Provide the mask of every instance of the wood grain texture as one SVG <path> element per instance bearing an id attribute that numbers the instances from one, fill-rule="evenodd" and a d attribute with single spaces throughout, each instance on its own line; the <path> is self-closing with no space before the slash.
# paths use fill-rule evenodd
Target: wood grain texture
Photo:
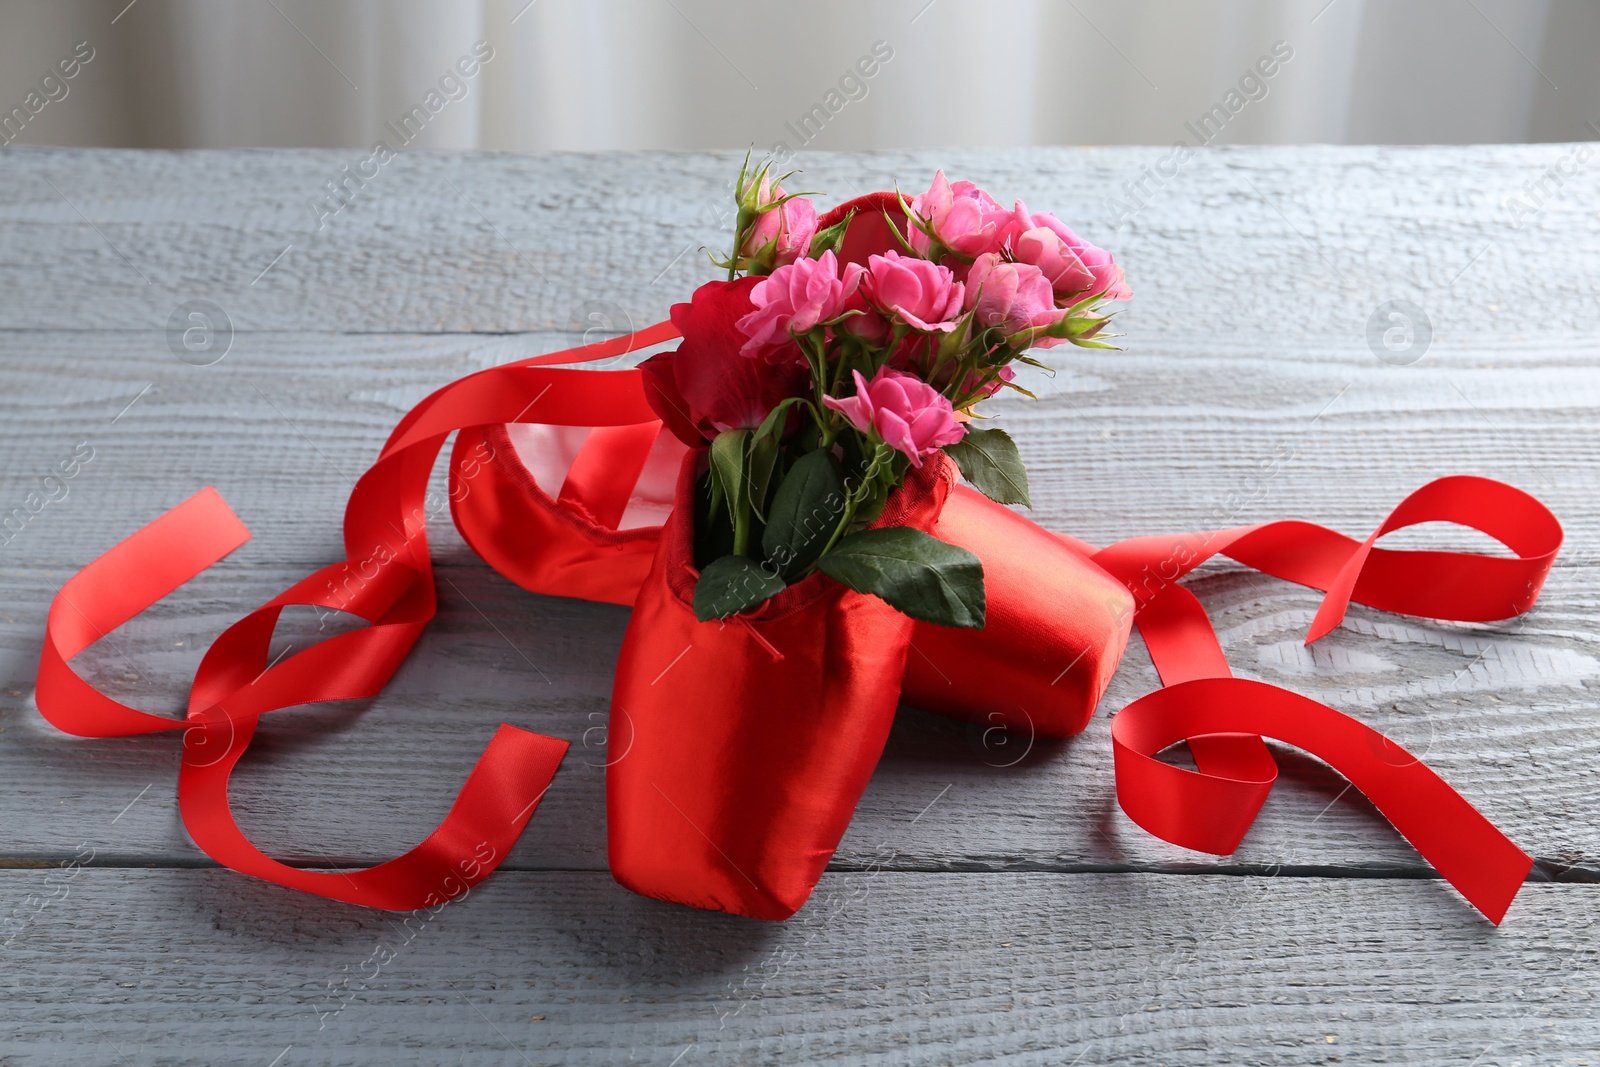
<path id="1" fill-rule="evenodd" d="M 1027 377 L 1040 400 L 996 398 L 993 411 L 1016 434 L 1030 466 L 1038 522 L 1098 543 L 1160 530 L 1214 528 L 1294 515 L 1363 535 L 1406 493 L 1441 473 L 1467 472 L 1502 478 L 1538 494 L 1561 517 L 1569 537 L 1558 566 L 1600 561 L 1600 502 L 1593 491 L 1600 462 L 1600 352 L 1593 346 L 1502 348 L 1492 342 L 1449 365 L 1386 366 L 1366 351 L 1344 362 L 1307 354 L 1271 358 L 1148 351 L 1151 340 L 1130 333 L 1126 353 L 1047 352 L 1058 373 Z M 312 565 L 336 551 L 343 501 L 399 416 L 439 384 L 476 369 L 577 344 L 582 335 L 564 331 L 517 336 L 239 333 L 227 358 L 208 368 L 178 362 L 161 332 L 0 331 L 0 363 L 7 375 L 0 406 L 8 432 L 0 443 L 0 515 L 9 511 L 82 441 L 96 450 L 79 483 L 78 521 L 36 524 L 52 532 L 0 546 L 0 565 L 12 560 L 71 563 L 121 537 L 135 517 L 157 514 L 197 486 L 215 481 L 280 559 Z"/>
<path id="2" fill-rule="evenodd" d="M 174 807 L 177 737 L 83 742 L 40 721 L 31 694 L 44 612 L 57 585 L 96 553 L 207 483 L 219 486 L 256 539 L 80 659 L 97 685 L 144 707 L 176 709 L 204 646 L 229 622 L 340 552 L 339 519 L 347 491 L 401 413 L 442 382 L 479 368 L 578 343 L 584 327 L 653 323 L 711 272 L 698 248 L 723 239 L 718 209 L 735 157 L 404 154 L 320 232 L 307 202 L 347 159 L 337 152 L 133 153 L 12 149 L 0 154 L 0 513 L 8 516 L 79 450 L 93 458 L 0 548 L 0 866 L 6 910 L 53 889 L 81 845 L 97 863 L 1 951 L 13 966 L 0 1061 L 174 1063 L 289 1063 L 622 1062 L 691 1062 L 1316 1062 L 1571 1063 L 1596 1046 L 1590 928 L 1600 864 L 1595 693 L 1600 687 L 1600 330 L 1600 172 L 1581 168 L 1538 213 L 1515 227 L 1504 201 L 1565 151 L 1541 147 L 1225 149 L 1201 154 L 1118 228 L 1108 195 L 1167 150 L 1121 149 L 806 157 L 806 185 L 846 195 L 895 183 L 914 189 L 938 166 L 1060 214 L 1118 253 L 1138 296 L 1120 320 L 1125 352 L 1057 354 L 1028 383 L 1042 398 L 994 404 L 1029 460 L 1038 522 L 1092 541 L 1296 516 L 1362 536 L 1408 491 L 1441 473 L 1482 473 L 1528 488 L 1557 511 L 1569 538 L 1535 612 L 1487 626 L 1433 623 L 1362 610 L 1309 651 L 1300 645 L 1316 595 L 1221 564 L 1194 579 L 1235 669 L 1349 709 L 1418 753 L 1541 861 L 1529 886 L 1498 934 L 1477 920 L 1373 811 L 1322 765 L 1282 749 L 1283 780 L 1238 854 L 1212 858 L 1163 845 L 1128 822 L 1113 801 L 1107 714 L 1157 684 L 1137 640 L 1089 731 L 1067 743 L 996 737 L 907 708 L 816 902 L 786 927 L 747 923 L 632 898 L 604 876 L 602 729 L 625 610 L 524 594 L 486 570 L 442 519 L 436 524 L 442 613 L 378 700 L 274 713 L 235 781 L 241 823 L 267 851 L 308 866 L 369 864 L 411 846 L 440 816 L 495 725 L 504 720 L 571 740 L 572 754 L 504 872 L 438 917 L 383 976 L 318 1033 L 316 1001 L 393 930 L 382 916 L 289 894 L 214 869 L 187 843 Z M 175 305 L 197 298 L 221 304 L 236 330 L 226 357 L 209 367 L 179 361 L 165 331 Z M 1379 359 L 1368 336 L 1376 307 L 1394 299 L 1422 308 L 1432 341 Z M 276 647 L 302 646 L 324 632 L 309 611 L 281 626 Z M 1461 532 L 1416 530 L 1393 542 L 1480 547 Z"/>
<path id="3" fill-rule="evenodd" d="M 1592 1056 L 1597 975 L 1587 886 L 1533 887 L 1502 929 L 1492 929 L 1433 880 L 1129 875 L 830 873 L 797 918 L 780 925 L 680 908 L 628 894 L 602 873 L 504 872 L 434 916 L 401 921 L 215 871 L 0 872 L 0 900 L 48 899 L 8 946 L 7 1061 L 28 1067 L 98 1063 L 206 1065 L 219 1063 L 485 1065 L 805 1063 L 1062 1065 L 1067 1064 L 1577 1064 Z"/>
<path id="4" fill-rule="evenodd" d="M 532 825 L 507 862 L 513 867 L 604 870 L 603 772 L 610 679 L 627 617 L 626 609 L 526 594 L 478 564 L 463 561 L 440 568 L 442 613 L 380 699 L 273 713 L 236 778 L 235 804 L 246 829 L 273 854 L 312 865 L 371 863 L 405 850 L 440 818 L 495 727 L 503 721 L 566 739 L 574 746 Z M 1435 625 L 1357 608 L 1347 624 L 1309 651 L 1299 643 L 1318 601 L 1310 591 L 1234 571 L 1196 581 L 1238 673 L 1281 684 L 1349 710 L 1424 758 L 1559 877 L 1600 877 L 1600 808 L 1590 770 L 1600 759 L 1590 696 L 1600 671 L 1600 650 L 1589 634 L 1600 628 L 1600 587 L 1592 569 L 1557 571 L 1545 599 L 1565 606 L 1503 627 Z M 1381 817 L 1321 764 L 1280 747 L 1284 778 L 1239 852 L 1218 858 L 1169 846 L 1132 825 L 1114 803 L 1108 714 L 1158 684 L 1137 639 L 1089 730 L 1070 741 L 1029 741 L 905 709 L 834 864 L 858 868 L 887 845 L 895 869 L 1237 869 L 1279 864 L 1305 869 L 1422 871 L 1421 860 Z M 25 679 L 9 683 L 0 737 L 0 819 L 10 855 L 51 863 L 85 840 L 124 863 L 204 863 L 183 835 L 174 795 L 179 736 L 97 740 L 66 738 L 37 717 Z M 204 576 L 81 659 L 87 676 L 119 699 L 175 712 L 206 643 L 226 624 L 297 577 L 292 569 L 229 562 Z M 40 606 L 0 630 L 7 659 L 18 674 L 32 670 L 50 580 L 31 574 L 12 588 Z M 320 621 L 308 611 L 280 631 L 273 653 L 314 640 Z"/>
<path id="5" fill-rule="evenodd" d="M 12 254 L 0 266 L 0 286 L 29 298 L 7 301 L 0 324 L 20 329 L 161 329 L 173 304 L 195 296 L 222 300 L 243 330 L 498 332 L 560 328 L 587 301 L 610 300 L 641 321 L 653 321 L 711 270 L 698 249 L 726 241 L 726 192 L 743 153 L 505 155 L 405 152 L 321 230 L 310 203 L 355 155 L 323 151 L 153 152 L 112 157 L 95 150 L 13 149 L 3 161 L 8 193 L 1 220 Z M 875 188 L 922 189 L 937 166 L 1072 220 L 1088 238 L 1116 249 L 1140 297 L 1125 322 L 1138 343 L 1253 352 L 1264 358 L 1365 356 L 1364 325 L 1377 302 L 1406 297 L 1427 308 L 1441 345 L 1495 347 L 1548 332 L 1583 339 L 1595 317 L 1594 257 L 1600 170 L 1582 166 L 1539 211 L 1518 221 L 1505 202 L 1570 150 L 1564 145 L 1481 148 L 1316 147 L 1222 148 L 1202 152 L 1119 226 L 1114 195 L 1169 153 L 1167 148 L 1031 149 L 800 156 L 806 184 L 841 200 Z M 1283 350 L 1282 341 L 1311 339 L 1316 348 Z"/>

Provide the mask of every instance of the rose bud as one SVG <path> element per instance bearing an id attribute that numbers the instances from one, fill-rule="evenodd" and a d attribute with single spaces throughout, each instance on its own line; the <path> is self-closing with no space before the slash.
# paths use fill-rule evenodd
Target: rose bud
<path id="1" fill-rule="evenodd" d="M 763 174 L 757 193 L 754 206 L 759 211 L 754 225 L 738 253 L 748 261 L 746 269 L 752 273 L 764 274 L 806 255 L 817 229 L 817 217 L 812 201 L 802 196 L 787 197 L 782 188 Z"/>

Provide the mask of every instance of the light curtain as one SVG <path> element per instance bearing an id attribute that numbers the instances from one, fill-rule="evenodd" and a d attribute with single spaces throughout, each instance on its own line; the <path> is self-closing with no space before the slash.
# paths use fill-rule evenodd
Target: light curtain
<path id="1" fill-rule="evenodd" d="M 1042 144 L 1379 142 L 1447 143 L 1593 139 L 1600 121 L 1600 6 L 1585 0 L 884 0 L 776 4 L 706 0 L 138 0 L 63 0 L 0 6 L 0 109 L 23 108 L 25 121 L 6 138 L 17 143 L 141 145 L 158 147 L 287 146 L 370 148 L 390 124 L 424 106 L 414 143 L 423 147 L 535 150 L 770 148 L 776 144 L 825 150 Z M 55 61 L 88 40 L 95 58 L 36 114 L 27 106 Z M 478 41 L 491 57 L 470 77 L 451 73 Z"/>

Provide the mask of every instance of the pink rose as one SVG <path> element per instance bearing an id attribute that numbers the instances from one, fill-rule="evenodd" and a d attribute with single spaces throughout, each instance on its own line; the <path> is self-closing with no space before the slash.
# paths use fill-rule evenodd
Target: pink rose
<path id="1" fill-rule="evenodd" d="M 1052 325 L 1066 315 L 1065 310 L 1057 308 L 1051 283 L 1038 266 L 1026 263 L 1005 261 L 997 252 L 979 256 L 972 266 L 966 284 L 966 298 L 969 309 L 976 309 L 976 325 L 981 329 L 995 329 L 1007 338 L 1027 329 Z M 1043 337 L 1034 342 L 1034 347 L 1047 348 L 1062 343 L 1065 339 Z"/>
<path id="2" fill-rule="evenodd" d="M 927 260 L 901 256 L 897 251 L 889 250 L 883 255 L 870 255 L 863 289 L 872 303 L 917 330 L 925 332 L 948 332 L 954 329 L 962 311 L 963 287 L 947 268 Z"/>
<path id="3" fill-rule="evenodd" d="M 951 186 L 940 169 L 928 191 L 911 200 L 911 214 L 924 221 L 936 239 L 950 249 L 964 256 L 973 257 L 1000 249 L 1015 230 L 1015 218 L 985 192 L 969 182 L 961 181 Z M 929 235 L 915 224 L 909 226 L 908 241 L 920 255 L 927 256 L 932 246 Z"/>
<path id="4" fill-rule="evenodd" d="M 1071 303 L 1093 294 L 1112 300 L 1125 300 L 1132 296 L 1122 271 L 1109 252 L 1082 239 L 1050 212 L 1029 214 L 1023 202 L 1017 200 L 1013 214 L 1013 224 L 1018 232 L 1013 241 L 1014 254 L 1018 260 L 1036 265 L 1051 279 L 1054 289 L 1064 303 Z"/>
<path id="5" fill-rule="evenodd" d="M 849 264 L 841 278 L 837 259 L 831 249 L 817 259 L 802 258 L 778 268 L 749 291 L 754 310 L 738 320 L 737 327 L 749 338 L 740 349 L 745 356 L 762 356 L 770 360 L 783 360 L 790 355 L 792 335 L 810 331 L 820 323 L 836 318 L 859 286 L 863 270 L 859 265 Z"/>
<path id="6" fill-rule="evenodd" d="M 817 228 L 817 216 L 811 200 L 797 196 L 759 214 L 753 229 L 740 251 L 741 255 L 758 259 L 770 266 L 786 265 L 805 255 Z M 757 206 L 762 207 L 783 199 L 785 192 L 763 175 L 757 195 Z"/>
<path id="7" fill-rule="evenodd" d="M 949 400 L 917 377 L 882 366 L 869 383 L 858 370 L 853 372 L 857 395 L 845 398 L 824 397 L 824 404 L 845 416 L 856 429 L 871 434 L 908 457 L 915 466 L 921 466 L 923 456 L 962 439 L 966 429 L 955 417 Z"/>
<path id="8" fill-rule="evenodd" d="M 1065 303 L 1072 303 L 1077 296 L 1087 291 L 1095 282 L 1094 276 L 1075 250 L 1051 229 L 1041 226 L 1020 232 L 1013 240 L 1013 253 L 1017 261 L 1037 266 L 1050 282 L 1053 290 Z"/>

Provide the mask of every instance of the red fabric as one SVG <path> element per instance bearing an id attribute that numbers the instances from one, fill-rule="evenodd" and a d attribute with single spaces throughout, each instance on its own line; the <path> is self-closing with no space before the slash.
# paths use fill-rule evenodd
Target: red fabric
<path id="1" fill-rule="evenodd" d="M 397 910 L 433 907 L 466 891 L 502 861 L 551 781 L 568 743 L 505 725 L 495 733 L 444 820 L 420 845 L 397 858 L 362 871 L 317 872 L 281 864 L 258 851 L 241 833 L 228 806 L 228 779 L 263 713 L 293 705 L 375 696 L 405 657 L 436 609 L 426 534 L 426 492 L 433 461 L 448 434 L 459 427 L 535 420 L 560 425 L 634 425 L 654 423 L 636 371 L 599 373 L 546 368 L 545 364 L 612 357 L 674 336 L 666 324 L 609 342 L 479 372 L 437 391 L 408 413 L 352 493 L 344 521 L 347 559 L 321 569 L 228 628 L 208 650 L 196 674 L 184 720 L 133 709 L 101 694 L 71 668 L 69 659 L 246 541 L 249 533 L 213 489 L 205 489 L 106 552 L 62 585 L 47 618 L 36 696 L 42 715 L 65 732 L 101 738 L 176 729 L 186 730 L 179 781 L 180 812 L 196 845 L 224 866 L 286 886 L 347 902 Z M 370 626 L 333 637 L 271 664 L 268 643 L 282 607 L 293 604 L 338 609 L 363 617 Z"/>
<path id="2" fill-rule="evenodd" d="M 1499 924 L 1533 862 L 1434 772 L 1376 731 L 1323 704 L 1263 682 L 1233 678 L 1197 678 L 1158 690 L 1132 703 L 1111 721 L 1119 804 L 1134 821 L 1166 840 L 1207 851 L 1231 852 L 1247 830 L 1276 773 L 1270 765 L 1226 771 L 1214 767 L 1191 771 L 1156 760 L 1153 754 L 1186 738 L 1237 734 L 1241 730 L 1293 744 L 1337 769 L 1380 810 L 1435 868 L 1492 922 Z"/>
<path id="3" fill-rule="evenodd" d="M 1342 612 L 1348 599 L 1416 615 L 1468 620 L 1510 617 L 1531 605 L 1559 546 L 1561 531 L 1553 516 L 1528 494 L 1488 479 L 1458 476 L 1433 482 L 1409 496 L 1378 529 L 1386 533 L 1422 521 L 1457 521 L 1496 536 L 1519 554 L 1514 558 L 1468 553 L 1392 551 L 1296 520 L 1237 529 L 1136 538 L 1099 550 L 1075 539 L 1050 534 L 963 486 L 954 488 L 932 532 L 977 553 L 985 562 L 990 622 L 981 633 L 916 624 L 902 682 L 902 699 L 929 710 L 1038 736 L 1065 736 L 1083 728 L 1115 666 L 1134 618 L 1166 686 L 1202 679 L 1232 679 L 1203 607 L 1177 580 L 1219 552 L 1272 575 L 1319 588 L 1334 588 L 1317 618 Z M 1129 815 L 1151 832 L 1177 844 L 1223 855 L 1235 850 L 1271 790 L 1278 769 L 1260 734 L 1301 746 L 1350 776 L 1359 789 L 1384 770 L 1365 766 L 1362 750 L 1347 769 L 1348 746 L 1328 748 L 1329 740 L 1360 723 L 1320 704 L 1318 731 L 1288 733 L 1282 725 L 1257 730 L 1258 722 L 1295 705 L 1260 683 L 1240 681 L 1233 691 L 1238 718 L 1226 731 L 1195 726 L 1186 737 L 1200 775 L 1161 763 L 1116 735 L 1118 798 Z M 1451 820 L 1485 857 L 1500 857 L 1475 876 L 1445 860 L 1435 865 L 1496 920 L 1532 861 L 1523 855 L 1521 871 L 1503 857 L 1522 855 L 1481 818 Z M 1181 717 L 1181 706 L 1164 697 L 1159 704 L 1133 703 L 1117 718 L 1131 730 L 1147 713 Z M 1403 815 L 1393 820 L 1432 862 L 1437 844 Z M 1374 748 L 1381 762 L 1414 762 L 1389 741 Z M 1425 808 L 1433 779 L 1413 772 Z M 1211 696 L 1206 714 L 1215 716 L 1219 699 Z"/>
<path id="4" fill-rule="evenodd" d="M 977 632 L 920 623 L 914 625 L 902 685 L 902 699 L 921 709 L 1034 737 L 1066 737 L 1082 731 L 1114 673 L 1131 629 L 1135 604 L 1126 589 L 1078 550 L 1019 515 L 962 485 L 952 490 L 933 534 L 976 553 L 985 565 L 987 627 Z M 509 580 L 536 592 L 632 604 L 661 530 L 658 526 L 619 532 L 577 511 L 556 506 L 516 456 L 502 428 L 482 427 L 461 432 L 452 465 L 452 511 L 459 529 L 476 552 Z M 469 479 L 463 474 L 475 451 L 492 451 L 493 460 Z M 639 441 L 632 455 L 615 459 L 626 471 L 636 470 L 649 444 Z"/>
<path id="5" fill-rule="evenodd" d="M 693 612 L 692 495 L 704 452 L 686 455 L 675 508 L 663 530 L 660 551 L 637 599 L 618 660 L 614 684 L 607 773 L 609 863 L 616 881 L 642 895 L 765 919 L 785 919 L 804 903 L 839 843 L 881 753 L 898 703 L 900 678 L 911 634 L 910 620 L 879 602 L 815 573 L 734 620 L 699 622 Z M 931 526 L 952 482 L 948 462 L 940 455 L 907 478 L 874 525 Z"/>
<path id="6" fill-rule="evenodd" d="M 1432 481 L 1406 497 L 1363 543 L 1307 522 L 1284 521 L 1237 529 L 1130 539 L 1095 553 L 1094 560 L 1127 583 L 1139 605 L 1137 622 L 1166 688 L 1129 704 L 1112 722 L 1119 804 L 1133 820 L 1163 839 L 1202 851 L 1228 855 L 1237 847 L 1271 788 L 1277 769 L 1260 736 L 1291 743 L 1327 762 L 1364 793 L 1436 869 L 1492 921 L 1498 923 L 1534 862 L 1417 759 L 1348 715 L 1265 683 L 1232 678 L 1201 606 L 1176 579 L 1219 552 L 1269 574 L 1327 591 L 1306 638 L 1308 644 L 1338 624 L 1351 600 L 1396 611 L 1468 622 L 1510 618 L 1532 606 L 1559 548 L 1563 533 L 1554 516 L 1532 496 L 1505 484 L 1467 475 Z M 1382 534 L 1429 521 L 1451 522 L 1486 532 L 1514 555 L 1380 549 L 1374 544 Z M 1198 770 L 1190 771 L 1155 760 L 1156 752 L 1187 738 Z"/>
<path id="7" fill-rule="evenodd" d="M 555 500 L 494 454 L 461 495 L 464 464 L 452 464 L 454 514 L 473 547 L 529 588 L 627 603 L 639 597 L 617 673 L 611 739 L 629 739 L 607 772 L 613 871 L 638 891 L 703 906 L 780 918 L 802 903 L 844 829 L 881 748 L 912 641 L 964 675 L 946 691 L 911 667 L 906 692 L 949 713 L 988 716 L 971 701 L 1013 698 L 1039 733 L 1080 730 L 1123 646 L 1129 606 L 1167 688 L 1129 704 L 1112 722 L 1119 802 L 1133 820 L 1178 845 L 1226 854 L 1238 846 L 1277 773 L 1263 735 L 1304 748 L 1347 776 L 1469 901 L 1497 923 L 1532 862 L 1430 770 L 1351 717 L 1269 685 L 1232 678 L 1200 603 L 1176 581 L 1214 553 L 1326 592 L 1307 641 L 1337 626 L 1351 600 L 1394 611 L 1473 621 L 1509 618 L 1533 604 L 1561 542 L 1560 524 L 1535 498 L 1496 481 L 1463 476 L 1436 480 L 1405 499 L 1365 542 L 1303 522 L 1133 539 L 1097 551 L 1069 538 L 1053 538 L 966 490 L 907 492 L 926 509 L 902 517 L 976 550 L 988 567 L 991 629 L 975 634 L 912 625 L 877 602 L 810 578 L 743 622 L 699 624 L 688 609 L 688 509 L 678 508 L 665 529 L 615 530 L 658 428 L 638 370 L 597 373 L 547 366 L 618 355 L 675 336 L 668 322 L 614 341 L 483 371 L 439 389 L 406 415 L 352 493 L 345 517 L 346 559 L 318 571 L 227 629 L 202 659 L 183 720 L 143 712 L 102 695 L 70 667 L 72 657 L 247 540 L 248 532 L 212 489 L 204 490 L 106 552 L 63 585 L 49 609 L 37 689 L 39 710 L 61 730 L 92 737 L 186 729 L 179 789 L 181 813 L 199 848 L 228 867 L 312 893 L 388 909 L 432 906 L 464 891 L 501 861 L 551 780 L 566 743 L 502 725 L 441 825 L 412 851 L 362 872 L 311 872 L 272 861 L 243 838 L 228 808 L 227 779 L 262 715 L 283 706 L 376 695 L 436 610 L 426 533 L 428 474 L 449 432 L 464 429 L 454 457 L 465 462 L 507 422 L 600 427 Z M 291 604 L 343 609 L 370 623 L 269 665 L 268 642 L 280 609 Z M 1514 556 L 1379 549 L 1382 534 L 1428 520 L 1463 523 L 1501 540 Z M 873 226 L 846 236 L 847 256 L 863 256 L 889 236 L 880 215 Z M 1161 749 L 1186 738 L 1199 772 L 1156 760 Z"/>
<path id="8" fill-rule="evenodd" d="M 840 204 L 817 219 L 818 230 L 835 225 L 849 213 L 854 212 L 838 255 L 842 263 L 856 263 L 866 267 L 869 256 L 881 254 L 892 248 L 904 252 L 905 248 L 896 237 L 891 225 L 903 236 L 906 231 L 905 214 L 897 195 L 892 192 L 876 192 Z"/>
<path id="9" fill-rule="evenodd" d="M 914 707 L 1013 731 L 1022 737 L 1066 737 L 1082 731 L 1107 686 L 1126 645 L 1134 615 L 1134 603 L 1124 585 L 1030 521 L 963 485 L 952 491 L 932 534 L 974 552 L 983 562 L 987 608 L 985 628 L 977 632 L 922 623 L 916 624 L 902 682 L 902 697 Z"/>
<path id="10" fill-rule="evenodd" d="M 452 453 L 450 498 L 453 520 L 472 549 L 502 575 L 530 591 L 631 606 L 655 553 L 660 527 L 619 531 L 613 518 L 607 526 L 597 523 L 593 514 L 570 498 L 559 502 L 541 488 L 517 457 L 503 425 L 465 426 L 459 433 Z M 642 465 L 649 447 L 640 435 L 607 441 L 607 451 L 625 471 Z M 608 483 L 615 498 L 604 507 L 607 517 L 619 516 L 632 486 L 616 480 Z M 660 423 L 642 425 L 659 431 Z"/>
<path id="11" fill-rule="evenodd" d="M 978 553 L 985 562 L 990 624 L 980 633 L 916 625 L 901 692 L 909 703 L 948 715 L 1044 736 L 1073 734 L 1086 723 L 1120 655 L 1129 622 L 1135 617 L 1165 685 L 1200 679 L 1233 679 L 1202 606 L 1177 580 L 1218 552 L 1269 574 L 1330 591 L 1314 623 L 1314 635 L 1353 600 L 1381 608 L 1446 619 L 1485 620 L 1510 617 L 1532 605 L 1561 541 L 1560 525 L 1536 499 L 1501 483 L 1465 475 L 1436 480 L 1409 496 L 1365 543 L 1313 524 L 1293 520 L 1239 529 L 1137 538 L 1100 550 L 1070 537 L 1044 534 L 1023 518 L 961 486 L 953 491 L 933 532 Z M 1321 704 L 1313 734 L 1256 727 L 1293 704 L 1253 683 L 1239 682 L 1233 691 L 1239 717 L 1224 730 L 1195 726 L 1186 737 L 1200 774 L 1178 770 L 1117 739 L 1118 797 L 1128 814 L 1148 830 L 1174 843 L 1223 855 L 1235 851 L 1276 779 L 1276 765 L 1260 734 L 1300 745 L 1344 773 L 1348 749 L 1328 745 L 1358 722 Z M 1497 921 L 1531 861 L 1480 818 L 1446 821 L 1487 859 L 1477 876 L 1445 859 L 1436 864 L 1474 904 Z M 1425 521 L 1456 521 L 1494 535 L 1518 554 L 1513 558 L 1453 552 L 1402 552 L 1375 547 L 1380 534 Z M 1137 701 L 1117 717 L 1128 731 L 1146 714 L 1181 715 L 1167 697 L 1158 704 Z M 1432 863 L 1440 845 L 1403 814 L 1393 821 Z M 1384 772 L 1355 759 L 1347 771 L 1358 788 Z M 1427 809 L 1430 785 L 1417 786 L 1416 802 Z M 1383 740 L 1379 755 L 1393 757 L 1400 749 Z M 1405 789 L 1385 802 L 1407 808 Z"/>

